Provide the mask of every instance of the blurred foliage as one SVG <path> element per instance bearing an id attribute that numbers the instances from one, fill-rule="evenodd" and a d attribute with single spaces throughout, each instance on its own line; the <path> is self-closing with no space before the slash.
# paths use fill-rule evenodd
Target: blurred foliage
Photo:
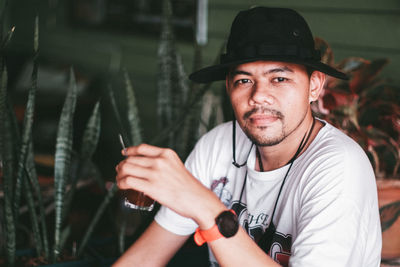
<path id="1" fill-rule="evenodd" d="M 377 178 L 400 178 L 399 168 L 400 164 L 400 88 L 388 85 L 379 75 L 382 70 L 388 63 L 389 59 L 382 59 L 368 60 L 363 58 L 349 57 L 335 64 L 332 50 L 328 43 L 320 38 L 316 38 L 316 48 L 321 50 L 323 62 L 335 67 L 350 76 L 348 81 L 340 80 L 327 76 L 324 90 L 317 102 L 313 104 L 313 111 L 318 115 L 343 131 L 359 143 L 371 159 Z"/>
<path id="2" fill-rule="evenodd" d="M 23 123 L 17 121 L 9 92 L 7 68 L 4 58 L 5 49 L 12 37 L 15 28 L 1 31 L 0 132 L 0 183 L 4 196 L 0 203 L 2 207 L 1 221 L 2 225 L 0 236 L 5 237 L 1 249 L 8 266 L 13 266 L 25 264 L 34 265 L 85 258 L 93 252 L 89 245 L 95 234 L 95 230 L 101 219 L 107 212 L 115 226 L 109 227 L 111 235 L 118 239 L 118 248 L 109 253 L 115 257 L 124 251 L 126 228 L 129 219 L 127 214 L 131 212 L 119 206 L 117 210 L 110 209 L 110 203 L 118 200 L 118 189 L 115 183 L 105 181 L 93 160 L 101 135 L 101 106 L 111 105 L 114 121 L 115 140 L 120 133 L 128 145 L 137 145 L 143 142 L 142 129 L 134 85 L 127 71 L 123 71 L 123 88 L 107 84 L 105 94 L 95 103 L 82 135 L 79 152 L 74 146 L 75 136 L 79 135 L 74 127 L 75 114 L 78 104 L 78 95 L 74 69 L 70 70 L 68 90 L 58 122 L 57 138 L 55 144 L 53 181 L 51 185 L 51 196 L 45 195 L 36 170 L 35 151 L 32 135 L 32 129 L 35 124 L 35 115 L 37 88 L 39 44 L 39 23 L 36 17 L 33 38 L 33 68 L 27 102 L 25 106 Z M 159 134 L 149 143 L 174 148 L 183 160 L 193 147 L 199 136 L 222 121 L 221 96 L 210 89 L 210 84 L 200 86 L 189 83 L 181 57 L 175 43 L 174 30 L 171 23 L 172 10 L 170 0 L 163 0 L 163 21 L 159 45 L 158 94 L 158 122 L 156 126 Z M 98 205 L 89 208 L 94 211 L 82 236 L 74 236 L 75 224 L 82 224 L 81 219 L 73 219 L 76 214 L 72 205 L 82 185 L 101 192 L 102 199 Z M 32 248 L 36 252 L 24 259 L 16 257 L 20 248 Z M 29 213 L 29 222 L 21 219 L 22 209 L 27 209 Z M 200 61 L 201 47 L 196 45 L 195 59 Z M 139 216 L 147 217 L 155 214 L 140 214 Z M 193 65 L 197 68 L 200 63 L 196 61 Z M 21 239 L 30 240 L 20 244 Z M 124 96 L 116 99 L 115 94 Z M 116 227 L 120 233 L 113 232 Z M 114 220 L 116 216 L 120 221 Z"/>

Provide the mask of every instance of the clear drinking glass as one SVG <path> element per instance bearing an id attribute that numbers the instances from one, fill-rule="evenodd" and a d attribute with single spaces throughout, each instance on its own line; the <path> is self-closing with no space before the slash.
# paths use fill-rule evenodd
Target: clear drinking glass
<path id="1" fill-rule="evenodd" d="M 137 191 L 133 189 L 128 189 L 126 190 L 122 190 L 122 193 L 124 197 L 124 205 L 129 208 L 145 211 L 149 211 L 153 210 L 154 206 L 154 200 L 143 193 L 144 192 Z M 121 134 L 119 134 L 120 143 L 121 143 L 123 149 L 126 151 L 126 147 L 125 145 Z"/>

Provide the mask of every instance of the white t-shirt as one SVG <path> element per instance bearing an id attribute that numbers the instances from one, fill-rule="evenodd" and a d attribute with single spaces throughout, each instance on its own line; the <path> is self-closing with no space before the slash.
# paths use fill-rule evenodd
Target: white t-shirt
<path id="1" fill-rule="evenodd" d="M 283 266 L 366 267 L 380 265 L 381 242 L 381 231 L 375 177 L 368 158 L 356 142 L 325 121 L 325 125 L 319 132 L 306 151 L 295 160 L 289 172 L 283 187 L 273 219 L 276 229 L 269 255 Z M 259 172 L 255 170 L 256 155 L 254 147 L 237 123 L 236 132 L 236 159 L 239 164 L 246 162 L 245 166 L 239 168 L 232 165 L 232 121 L 218 126 L 201 138 L 185 163 L 190 172 L 206 186 L 215 192 L 226 206 L 235 210 L 239 217 L 240 223 L 254 240 L 258 240 L 269 224 L 278 192 L 289 165 L 267 172 Z M 155 217 L 156 222 L 166 229 L 178 235 L 188 235 L 193 233 L 198 225 L 192 220 L 181 216 L 163 206 Z M 217 265 L 211 252 L 210 261 L 212 265 Z M 240 205 L 239 200 L 243 187 L 244 188 Z M 247 178 L 244 186 L 246 171 Z"/>

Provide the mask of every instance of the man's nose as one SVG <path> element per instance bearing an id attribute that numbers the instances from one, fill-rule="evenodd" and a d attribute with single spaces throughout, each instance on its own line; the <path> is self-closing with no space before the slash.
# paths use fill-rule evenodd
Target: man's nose
<path id="1" fill-rule="evenodd" d="M 249 100 L 250 101 L 250 105 L 254 105 L 261 104 L 261 105 L 265 104 L 269 105 L 273 105 L 275 101 L 275 98 L 272 91 L 266 83 L 264 83 L 258 82 L 254 84 L 251 96 Z"/>

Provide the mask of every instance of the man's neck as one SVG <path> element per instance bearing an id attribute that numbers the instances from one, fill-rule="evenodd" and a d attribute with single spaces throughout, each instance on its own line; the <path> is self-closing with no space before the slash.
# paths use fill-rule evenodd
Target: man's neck
<path id="1" fill-rule="evenodd" d="M 308 134 L 310 135 L 302 150 L 300 151 L 299 156 L 307 149 L 309 145 L 316 136 L 323 125 L 319 120 L 315 120 L 315 125 L 311 133 L 310 132 L 312 127 L 313 119 L 311 118 L 300 127 L 293 132 L 279 144 L 272 146 L 262 146 L 256 148 L 259 150 L 262 161 L 262 164 L 264 171 L 269 171 L 277 169 L 287 164 L 292 158 L 296 153 L 300 145 L 303 138 L 305 140 Z M 257 158 L 256 163 L 256 170 L 260 171 L 259 166 L 259 158 Z"/>

